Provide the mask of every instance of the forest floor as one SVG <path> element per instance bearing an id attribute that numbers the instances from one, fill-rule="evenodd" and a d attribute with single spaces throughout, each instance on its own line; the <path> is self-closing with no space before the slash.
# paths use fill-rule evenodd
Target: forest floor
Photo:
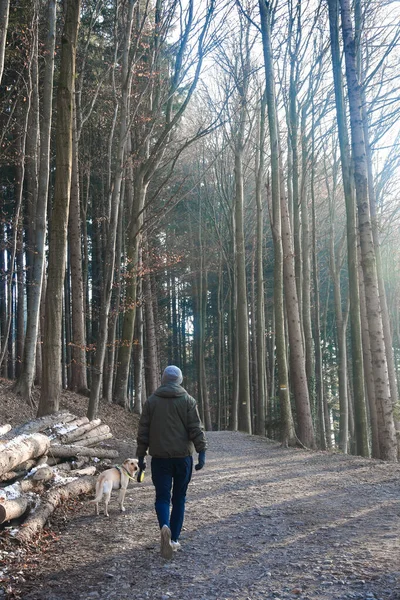
<path id="1" fill-rule="evenodd" d="M 49 528 L 27 548 L 8 547 L 8 578 L 0 597 L 27 600 L 285 600 L 400 600 L 400 465 L 324 452 L 285 449 L 266 439 L 234 432 L 207 433 L 209 443 L 204 470 L 194 473 L 188 492 L 185 524 L 181 539 L 182 547 L 168 562 L 159 555 L 159 534 L 153 507 L 154 494 L 149 467 L 143 484 L 131 483 L 128 489 L 125 514 L 118 511 L 115 493 L 109 507 L 110 518 L 95 517 L 93 507 L 86 498 L 68 504 L 53 515 Z M 115 437 L 109 443 L 120 450 L 120 459 L 134 455 L 135 416 L 120 411 L 117 420 L 113 408 L 109 421 Z M 0 422 L 4 422 L 4 390 L 10 408 L 14 401 L 9 387 L 0 386 Z M 69 394 L 62 403 L 85 403 Z M 101 407 L 107 413 L 111 407 Z"/>

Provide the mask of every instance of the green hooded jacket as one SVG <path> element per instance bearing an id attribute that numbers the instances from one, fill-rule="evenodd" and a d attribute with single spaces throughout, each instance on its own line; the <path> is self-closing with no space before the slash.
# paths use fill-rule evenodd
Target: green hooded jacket
<path id="1" fill-rule="evenodd" d="M 137 457 L 145 456 L 147 449 L 152 457 L 161 458 L 170 458 L 185 457 L 193 454 L 194 448 L 199 452 L 206 449 L 207 445 L 203 428 L 198 411 L 196 401 L 188 394 L 184 388 L 175 383 L 168 383 L 159 387 L 148 399 L 144 404 L 139 423 L 137 439 Z"/>

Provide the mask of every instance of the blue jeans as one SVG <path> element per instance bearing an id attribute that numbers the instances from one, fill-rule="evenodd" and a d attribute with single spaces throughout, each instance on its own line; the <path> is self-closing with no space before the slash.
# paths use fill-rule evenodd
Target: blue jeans
<path id="1" fill-rule="evenodd" d="M 171 540 L 178 541 L 184 520 L 185 502 L 187 489 L 191 478 L 193 465 L 193 459 L 191 455 L 183 458 L 152 458 L 151 463 L 152 480 L 156 490 L 155 508 L 160 528 L 166 525 L 171 528 Z M 171 491 L 172 489 L 172 510 L 170 516 Z"/>

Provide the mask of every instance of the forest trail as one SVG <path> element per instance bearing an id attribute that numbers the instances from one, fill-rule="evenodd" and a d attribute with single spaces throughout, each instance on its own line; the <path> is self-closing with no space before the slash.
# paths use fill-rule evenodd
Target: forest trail
<path id="1" fill-rule="evenodd" d="M 23 600 L 257 600 L 298 598 L 304 600 L 400 600 L 400 466 L 354 457 L 292 449 L 286 450 L 268 440 L 233 432 L 208 432 L 209 447 L 204 470 L 194 473 L 188 492 L 186 519 L 181 548 L 168 563 L 159 555 L 159 535 L 153 506 L 154 496 L 149 467 L 143 484 L 131 484 L 128 490 L 125 515 L 118 512 L 115 494 L 110 505 L 110 519 L 94 516 L 93 506 L 85 502 L 81 510 L 70 519 L 58 542 L 53 544 L 50 553 L 40 556 L 34 579 L 21 590 Z"/>

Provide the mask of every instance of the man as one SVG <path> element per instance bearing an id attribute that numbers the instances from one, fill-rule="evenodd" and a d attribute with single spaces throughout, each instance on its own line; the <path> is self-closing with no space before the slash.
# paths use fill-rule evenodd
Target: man
<path id="1" fill-rule="evenodd" d="M 193 463 L 192 453 L 195 448 L 199 456 L 195 469 L 200 470 L 205 465 L 205 452 L 207 445 L 196 402 L 181 385 L 183 378 L 181 370 L 172 364 L 166 368 L 162 376 L 161 385 L 148 399 L 144 404 L 139 423 L 137 441 L 137 454 L 140 469 L 144 469 L 147 449 L 152 457 L 151 465 L 152 479 L 156 491 L 155 508 L 161 532 L 161 555 L 167 559 L 172 558 L 173 552 L 180 548 L 179 538 L 183 523 L 187 488 L 191 478 Z M 172 489 L 172 510 L 170 515 L 171 491 Z"/>

